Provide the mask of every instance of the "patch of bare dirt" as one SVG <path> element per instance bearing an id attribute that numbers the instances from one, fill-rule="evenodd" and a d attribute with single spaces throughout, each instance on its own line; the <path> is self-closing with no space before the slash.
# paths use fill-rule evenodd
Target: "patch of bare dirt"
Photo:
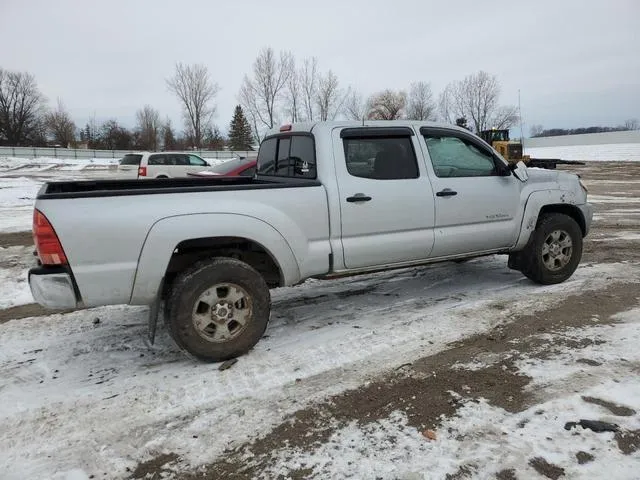
<path id="1" fill-rule="evenodd" d="M 497 480 L 517 480 L 516 471 L 515 469 L 506 469 L 498 472 L 496 475 Z"/>
<path id="2" fill-rule="evenodd" d="M 11 320 L 21 319 L 25 318 L 51 315 L 55 313 L 59 314 L 68 313 L 74 310 L 57 310 L 53 311 L 45 308 L 37 304 L 27 304 L 1 309 L 0 310 L 0 325 Z"/>
<path id="3" fill-rule="evenodd" d="M 582 465 L 590 462 L 594 460 L 595 458 L 592 454 L 582 451 L 580 451 L 576 453 L 576 460 L 577 458 L 579 464 Z"/>
<path id="4" fill-rule="evenodd" d="M 613 415 L 620 416 L 632 416 L 636 414 L 635 410 L 625 406 L 619 405 L 615 403 L 604 400 L 599 398 L 587 396 L 581 396 L 582 400 L 589 403 L 601 406 L 605 408 L 610 411 Z"/>
<path id="5" fill-rule="evenodd" d="M 157 480 L 164 478 L 163 472 L 167 470 L 165 467 L 169 464 L 179 460 L 179 456 L 174 453 L 169 453 L 167 454 L 163 454 L 156 457 L 151 460 L 139 464 L 132 474 L 130 478 L 134 479 Z"/>
<path id="6" fill-rule="evenodd" d="M 548 462 L 547 460 L 541 457 L 535 457 L 529 461 L 529 465 L 533 467 L 538 473 L 550 479 L 555 480 L 565 475 L 564 469 Z"/>
<path id="7" fill-rule="evenodd" d="M 28 246 L 33 244 L 32 232 L 28 231 L 29 232 L 4 233 L 0 234 L 0 247 L 4 248 L 14 246 Z"/>
<path id="8" fill-rule="evenodd" d="M 568 297 L 560 304 L 546 311 L 520 317 L 484 335 L 477 335 L 451 345 L 449 349 L 432 356 L 421 358 L 376 381 L 332 397 L 326 402 L 300 410 L 288 418 L 266 435 L 227 454 L 219 460 L 182 477 L 186 479 L 251 479 L 269 462 L 270 454 L 284 448 L 311 449 L 323 443 L 336 430 L 352 421 L 364 424 L 388 417 L 393 410 L 404 411 L 410 424 L 421 431 L 427 428 L 436 429 L 442 419 L 455 414 L 460 401 L 450 395 L 450 390 L 458 393 L 463 399 L 472 400 L 482 397 L 492 404 L 511 412 L 520 412 L 534 404 L 536 399 L 524 389 L 531 379 L 518 373 L 513 365 L 514 358 L 524 354 L 530 357 L 544 356 L 567 345 L 567 339 L 559 335 L 556 343 L 547 339 L 542 341 L 534 336 L 540 332 L 557 333 L 568 328 L 594 324 L 593 316 L 597 314 L 601 323 L 608 323 L 610 316 L 637 303 L 638 284 L 625 285 L 613 285 L 606 290 Z M 466 363 L 485 353 L 496 354 L 501 360 L 492 365 L 471 371 L 452 367 L 457 363 Z M 550 478 L 558 478 L 556 467 L 534 458 L 536 465 Z M 583 348 L 587 345 L 576 342 L 573 348 Z M 502 478 L 510 478 L 507 470 L 501 472 Z M 249 453 L 253 455 L 250 461 L 244 456 Z M 518 340 L 516 352 L 512 340 Z"/>
<path id="9" fill-rule="evenodd" d="M 618 432 L 615 435 L 615 439 L 617 443 L 618 447 L 623 454 L 628 455 L 632 454 L 639 450 L 640 450 L 640 430 L 636 430 L 632 431 Z"/>

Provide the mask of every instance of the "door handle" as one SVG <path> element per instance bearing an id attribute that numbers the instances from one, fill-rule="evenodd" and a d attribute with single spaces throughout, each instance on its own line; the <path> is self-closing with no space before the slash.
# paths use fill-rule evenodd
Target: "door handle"
<path id="1" fill-rule="evenodd" d="M 358 193 L 353 196 L 348 197 L 347 196 L 346 201 L 351 203 L 356 202 L 364 202 L 372 200 L 372 197 L 366 195 L 361 193 Z"/>
<path id="2" fill-rule="evenodd" d="M 451 196 L 457 195 L 457 192 L 452 190 L 448 188 L 445 188 L 445 189 L 436 193 L 436 195 L 440 197 Z"/>

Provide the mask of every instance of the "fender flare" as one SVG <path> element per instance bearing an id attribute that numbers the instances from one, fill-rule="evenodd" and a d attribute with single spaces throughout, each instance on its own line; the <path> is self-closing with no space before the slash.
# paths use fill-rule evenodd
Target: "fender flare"
<path id="1" fill-rule="evenodd" d="M 544 207 L 556 205 L 575 208 L 582 216 L 582 214 L 576 202 L 576 196 L 574 192 L 563 190 L 550 189 L 546 190 L 532 192 L 527 199 L 524 212 L 519 235 L 515 245 L 511 251 L 519 251 L 525 247 L 536 227 L 540 212 Z"/>
<path id="2" fill-rule="evenodd" d="M 129 305 L 149 305 L 155 300 L 174 251 L 179 243 L 190 239 L 217 237 L 240 237 L 260 244 L 273 258 L 280 269 L 285 285 L 296 284 L 300 278 L 300 269 L 295 256 L 289 244 L 279 231 L 263 220 L 248 215 L 203 213 L 166 217 L 155 222 L 148 231 L 139 256 Z"/>

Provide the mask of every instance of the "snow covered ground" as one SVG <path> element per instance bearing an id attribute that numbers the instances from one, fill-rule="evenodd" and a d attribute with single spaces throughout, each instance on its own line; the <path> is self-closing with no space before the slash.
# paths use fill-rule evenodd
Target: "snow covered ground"
<path id="1" fill-rule="evenodd" d="M 260 478 L 277 478 L 303 466 L 321 478 L 394 478 L 417 479 L 444 478 L 462 464 L 473 478 L 495 478 L 498 472 L 508 470 L 516 471 L 519 478 L 538 478 L 533 467 L 522 468 L 532 456 L 541 457 L 564 471 L 566 478 L 586 479 L 605 478 L 637 480 L 640 469 L 640 455 L 630 456 L 611 446 L 614 436 L 613 432 L 599 433 L 580 427 L 568 430 L 564 428 L 566 420 L 593 419 L 613 423 L 628 431 L 640 430 L 640 384 L 637 380 L 637 367 L 640 363 L 640 309 L 636 308 L 613 317 L 622 324 L 597 326 L 575 329 L 566 335 L 573 341 L 599 339 L 578 352 L 570 348 L 562 349 L 546 359 L 526 358 L 517 362 L 520 372 L 533 379 L 526 389 L 540 394 L 551 386 L 564 386 L 557 395 L 517 414 L 511 414 L 484 401 L 466 401 L 453 417 L 446 419 L 438 430 L 436 441 L 429 441 L 414 427 L 409 426 L 404 412 L 395 411 L 388 418 L 361 426 L 354 423 L 335 432 L 327 442 L 307 453 L 298 449 L 287 449 L 278 453 L 274 463 Z M 583 397 L 597 398 L 618 406 L 623 412 L 615 415 L 601 405 L 586 402 Z M 592 460 L 581 464 L 575 460 L 578 451 L 588 454 Z M 575 361 L 588 357 L 593 363 L 585 375 L 585 365 Z M 581 374 L 590 377 L 581 387 L 577 380 Z M 455 396 L 466 392 L 451 392 Z"/>
<path id="2" fill-rule="evenodd" d="M 265 338 L 229 370 L 218 371 L 219 364 L 203 364 L 181 354 L 161 325 L 155 345 L 147 341 L 147 309 L 138 307 L 113 306 L 61 314 L 0 320 L 0 479 L 33 479 L 85 480 L 90 478 L 128 478 L 139 463 L 172 452 L 182 457 L 181 464 L 172 467 L 176 472 L 213 461 L 280 424 L 287 415 L 346 390 L 356 388 L 404 364 L 451 348 L 452 343 L 506 324 L 520 315 L 544 311 L 572 295 L 640 281 L 640 270 L 632 258 L 612 263 L 583 263 L 572 278 L 563 284 L 545 287 L 533 285 L 519 273 L 506 269 L 506 258 L 494 256 L 458 264 L 451 263 L 323 282 L 311 280 L 298 287 L 273 290 L 274 312 Z M 512 414 L 486 401 L 466 402 L 437 428 L 437 441 L 426 440 L 400 409 L 380 421 L 338 427 L 329 440 L 310 449 L 277 450 L 263 477 L 268 478 L 306 466 L 320 478 L 363 478 L 405 479 L 442 478 L 462 462 L 476 478 L 491 478 L 497 470 L 520 466 L 531 456 L 541 456 L 564 470 L 566 478 L 637 478 L 639 458 L 610 447 L 613 434 L 563 429 L 565 419 L 594 418 L 612 420 L 629 430 L 640 429 L 640 416 L 613 417 L 599 406 L 582 401 L 582 395 L 597 396 L 640 412 L 637 372 L 639 367 L 640 311 L 636 308 L 619 315 L 620 325 L 587 326 L 565 332 L 566 338 L 598 340 L 578 353 L 601 364 L 586 371 L 576 366 L 577 353 L 568 347 L 541 358 L 535 355 L 518 359 L 517 368 L 533 378 L 528 390 L 544 393 L 537 406 Z M 637 181 L 587 180 L 599 217 L 591 235 L 598 249 L 611 249 L 615 241 L 637 242 Z M 36 177 L 0 177 L 0 232 L 30 230 L 32 202 L 46 171 Z M 0 311 L 33 302 L 26 284 L 26 271 L 33 260 L 30 245 L 0 247 Z M 580 449 L 598 460 L 578 467 L 573 456 Z M 492 357 L 478 355 L 469 369 L 489 365 Z M 537 478 L 532 466 L 517 478 Z M 87 172 L 57 172 L 54 177 L 83 175 Z M 606 223 L 617 228 L 597 231 Z M 619 229 L 621 219 L 632 223 Z"/>
<path id="3" fill-rule="evenodd" d="M 7 479 L 38 478 L 79 469 L 88 475 L 109 472 L 110 478 L 124 478 L 127 468 L 134 468 L 138 459 L 166 451 L 179 452 L 193 465 L 212 460 L 226 449 L 264 430 L 307 402 L 358 385 L 364 378 L 394 367 L 420 355 L 438 352 L 451 342 L 495 326 L 500 320 L 491 306 L 498 302 L 511 311 L 531 311 L 560 301 L 570 293 L 604 287 L 613 278 L 639 280 L 637 269 L 624 264 L 583 267 L 565 284 L 541 288 L 533 286 L 519 274 L 505 269 L 504 259 L 487 258 L 460 265 L 451 264 L 326 282 L 312 282 L 274 292 L 274 316 L 263 340 L 231 369 L 219 372 L 215 365 L 191 361 L 178 352 L 163 329 L 158 343 L 151 347 L 145 339 L 146 311 L 141 308 L 111 307 L 9 322 L 0 329 L 0 429 L 0 469 Z M 472 416 L 481 412 L 487 419 L 500 417 L 500 412 L 487 410 L 468 413 Z M 397 419 L 384 428 L 402 428 Z"/>
<path id="4" fill-rule="evenodd" d="M 640 161 L 640 144 L 636 143 L 623 143 L 619 144 L 583 145 L 529 148 L 525 147 L 524 153 L 535 158 L 557 158 L 565 160 L 590 161 Z"/>
<path id="5" fill-rule="evenodd" d="M 111 159 L 98 158 L 90 159 L 58 158 L 50 157 L 38 157 L 33 159 L 16 157 L 0 157 L 0 173 L 4 170 L 16 170 L 16 169 L 37 171 L 52 170 L 73 171 L 88 168 L 97 169 L 107 169 L 112 165 L 117 165 L 120 159 Z"/>

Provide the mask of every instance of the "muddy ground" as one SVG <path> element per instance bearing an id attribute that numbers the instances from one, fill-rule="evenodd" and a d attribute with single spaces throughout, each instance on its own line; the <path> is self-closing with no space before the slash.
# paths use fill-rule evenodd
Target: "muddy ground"
<path id="1" fill-rule="evenodd" d="M 544 357 L 560 346 L 582 349 L 584 344 L 572 344 L 561 334 L 542 345 L 537 335 L 541 332 L 559 334 L 569 328 L 593 324 L 595 316 L 601 324 L 611 322 L 610 315 L 639 305 L 639 286 L 635 283 L 624 284 L 616 283 L 599 291 L 569 296 L 560 303 L 534 315 L 515 316 L 488 333 L 463 340 L 434 355 L 418 358 L 361 386 L 299 410 L 261 437 L 231 449 L 214 463 L 197 466 L 180 465 L 181 459 L 176 453 L 164 453 L 149 461 L 143 462 L 131 473 L 131 478 L 161 478 L 165 475 L 185 479 L 253 479 L 271 460 L 274 452 L 295 446 L 305 450 L 321 444 L 337 429 L 353 420 L 364 423 L 387 417 L 393 411 L 400 410 L 406 413 L 411 425 L 422 431 L 428 429 L 437 430 L 443 418 L 455 414 L 457 403 L 448 392 L 465 390 L 468 398 L 486 398 L 492 404 L 511 412 L 519 412 L 535 404 L 538 399 L 525 388 L 531 379 L 518 373 L 513 364 L 515 357 L 503 355 L 513 349 L 513 341 L 518 340 L 521 354 Z M 594 162 L 583 167 L 569 166 L 560 168 L 581 174 L 594 200 L 595 216 L 590 235 L 585 239 L 582 264 L 625 262 L 640 265 L 640 204 L 634 201 L 640 199 L 640 163 Z M 41 309 L 34 305 L 24 305 L 0 311 L 0 324 L 9 320 L 41 315 Z M 628 432 L 617 437 L 618 447 L 626 455 L 636 454 L 640 444 L 639 432 Z M 455 364 L 467 363 L 488 354 L 505 357 L 489 367 L 471 371 L 453 368 Z M 543 458 L 530 458 L 530 464 L 542 477 L 559 478 L 562 474 L 559 468 Z M 31 241 L 30 232 L 0 235 L 0 246 L 29 245 Z M 303 468 L 291 474 L 290 478 L 309 478 L 311 470 Z M 463 466 L 449 478 L 466 478 L 470 475 Z M 585 369 L 597 367 L 597 362 L 583 357 L 582 362 Z M 519 478 L 516 472 L 505 470 L 497 478 Z M 614 412 L 617 407 L 597 398 L 590 401 L 602 404 Z M 577 452 L 577 461 L 589 461 L 587 452 Z M 504 307 L 498 304 L 496 308 L 497 315 Z"/>

